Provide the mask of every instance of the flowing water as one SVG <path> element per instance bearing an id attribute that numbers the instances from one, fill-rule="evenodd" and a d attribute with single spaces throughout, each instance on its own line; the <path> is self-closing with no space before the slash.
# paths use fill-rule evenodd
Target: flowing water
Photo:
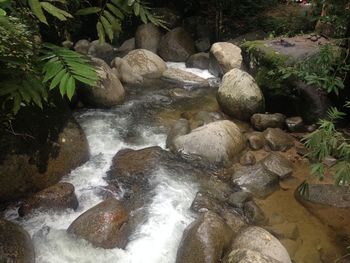
<path id="1" fill-rule="evenodd" d="M 82 213 L 103 200 L 103 192 L 107 183 L 104 178 L 110 166 L 113 156 L 120 150 L 124 148 L 140 149 L 150 146 L 158 146 L 165 148 L 166 134 L 171 123 L 179 118 L 182 112 L 187 112 L 203 110 L 216 110 L 215 89 L 195 90 L 175 96 L 171 96 L 174 90 L 178 93 L 178 88 L 164 90 L 154 89 L 140 89 L 131 91 L 128 100 L 122 105 L 108 110 L 94 109 L 77 111 L 75 116 L 85 132 L 89 143 L 91 156 L 88 162 L 74 170 L 62 180 L 74 184 L 80 207 L 76 211 L 70 210 L 59 213 L 48 212 L 38 213 L 19 219 L 16 208 L 12 208 L 6 211 L 7 218 L 22 225 L 31 235 L 35 246 L 37 263 L 94 263 L 98 262 L 139 263 L 168 263 L 175 262 L 177 249 L 184 229 L 194 220 L 195 216 L 189 209 L 201 182 L 185 176 L 178 171 L 160 167 L 150 178 L 151 191 L 147 195 L 147 204 L 143 209 L 146 215 L 145 220 L 134 229 L 126 249 L 107 249 L 95 248 L 86 241 L 77 239 L 67 235 L 66 230 L 71 223 Z M 312 235 L 312 231 L 318 229 L 317 236 L 311 240 L 315 242 L 321 239 L 321 244 L 331 245 L 330 249 L 334 248 L 332 241 L 324 232 L 320 223 L 304 228 L 307 223 L 315 221 L 301 206 L 296 203 L 291 194 L 287 196 L 283 191 L 279 191 L 266 200 L 259 203 L 269 214 L 273 214 L 277 207 L 283 211 L 277 211 L 281 214 L 291 210 L 289 206 L 296 212 L 286 216 L 295 217 L 292 222 L 299 222 L 302 230 L 308 229 L 307 235 Z M 308 251 L 315 243 L 308 242 L 303 233 L 298 241 L 302 247 L 306 246 Z M 206 78 L 212 77 L 208 72 L 194 69 L 186 69 L 191 72 Z M 123 188 L 120 192 L 112 193 L 116 198 L 123 198 Z M 184 68 L 184 64 L 170 63 L 170 67 Z M 284 198 L 284 206 L 275 206 L 281 199 L 281 194 Z M 309 263 L 318 262 L 313 257 Z"/>

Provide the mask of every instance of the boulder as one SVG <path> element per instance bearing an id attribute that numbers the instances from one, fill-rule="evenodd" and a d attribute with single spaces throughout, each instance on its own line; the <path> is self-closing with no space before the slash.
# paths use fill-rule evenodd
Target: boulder
<path id="1" fill-rule="evenodd" d="M 17 134 L 15 135 L 8 132 L 0 133 L 0 143 L 1 147 L 0 158 L 0 202 L 12 201 L 44 189 L 59 182 L 62 177 L 68 175 L 70 171 L 81 165 L 89 159 L 89 146 L 83 130 L 73 117 L 68 105 L 62 100 L 59 94 L 53 94 L 53 101 L 56 107 L 46 106 L 42 109 L 33 107 L 25 107 L 18 112 L 16 119 L 12 121 L 12 126 Z"/>
<path id="2" fill-rule="evenodd" d="M 200 112 L 198 112 L 192 116 L 191 121 L 191 127 L 195 127 L 196 128 L 203 125 L 208 124 L 215 121 L 224 120 L 224 118 L 222 114 L 218 112 L 198 111 Z"/>
<path id="3" fill-rule="evenodd" d="M 88 87 L 86 86 L 80 87 L 78 91 L 81 99 L 84 104 L 92 107 L 103 108 L 109 108 L 116 105 L 121 104 L 124 100 L 125 96 L 125 92 L 123 87 L 120 81 L 109 66 L 103 60 L 96 58 L 91 58 L 95 66 L 100 79 L 95 87 Z"/>
<path id="4" fill-rule="evenodd" d="M 298 201 L 310 211 L 314 215 L 320 219 L 323 223 L 330 226 L 337 231 L 339 235 L 348 237 L 350 234 L 350 227 L 348 221 L 350 217 L 350 188 L 347 186 L 339 186 L 328 184 L 309 184 L 308 189 L 308 195 L 301 196 L 297 190 L 295 193 L 295 195 Z"/>
<path id="5" fill-rule="evenodd" d="M 177 86 L 182 86 L 182 87 L 186 86 L 195 87 L 209 87 L 209 82 L 205 79 L 198 76 L 190 72 L 185 71 L 180 69 L 173 68 L 169 68 L 163 72 L 163 74 L 162 79 L 169 82 L 177 84 Z"/>
<path id="6" fill-rule="evenodd" d="M 133 70 L 130 66 L 127 61 L 121 58 L 117 57 L 111 62 L 112 70 L 120 81 L 125 84 L 128 85 L 135 85 L 142 84 L 143 80 L 143 77 L 137 73 L 133 71 Z"/>
<path id="7" fill-rule="evenodd" d="M 183 28 L 179 27 L 170 31 L 162 37 L 158 53 L 166 61 L 181 62 L 185 62 L 191 55 L 195 53 L 194 41 L 190 35 Z"/>
<path id="8" fill-rule="evenodd" d="M 268 256 L 264 255 L 259 252 L 248 249 L 234 249 L 229 252 L 224 258 L 222 262 L 225 263 L 282 263 Z"/>
<path id="9" fill-rule="evenodd" d="M 223 78 L 222 82 L 218 90 L 217 99 L 220 106 L 224 112 L 233 117 L 242 120 L 247 120 L 254 114 L 260 112 L 264 110 L 264 98 L 262 93 L 260 89 L 253 78 L 247 73 L 237 68 L 235 68 L 226 73 Z"/>
<path id="10" fill-rule="evenodd" d="M 202 53 L 197 53 L 190 56 L 186 62 L 186 67 L 191 68 L 197 68 L 205 70 L 209 68 L 209 55 L 208 53 L 200 52 Z"/>
<path id="11" fill-rule="evenodd" d="M 0 261 L 5 263 L 9 262 L 28 263 L 35 263 L 35 253 L 33 244 L 29 235 L 22 227 L 18 225 L 3 219 L 0 219 Z"/>
<path id="12" fill-rule="evenodd" d="M 279 179 L 277 175 L 265 169 L 265 167 L 260 163 L 255 164 L 257 165 L 243 167 L 239 170 L 234 173 L 231 179 L 234 186 L 238 186 L 243 190 L 247 191 L 251 193 L 255 196 L 259 198 L 265 198 L 273 192 L 278 188 L 278 183 Z"/>
<path id="13" fill-rule="evenodd" d="M 170 149 L 174 149 L 174 140 L 179 136 L 185 135 L 189 133 L 191 131 L 189 121 L 185 119 L 181 118 L 173 125 L 168 133 L 166 141 L 166 147 Z"/>
<path id="14" fill-rule="evenodd" d="M 202 52 L 207 52 L 211 47 L 211 42 L 209 37 L 202 37 L 204 38 L 197 39 L 195 42 L 195 47 L 197 51 Z"/>
<path id="15" fill-rule="evenodd" d="M 108 65 L 116 55 L 116 50 L 113 46 L 108 43 L 100 43 L 99 39 L 94 41 L 92 41 L 89 47 L 88 51 L 88 55 L 104 60 Z"/>
<path id="16" fill-rule="evenodd" d="M 31 213 L 36 209 L 45 210 L 45 211 L 50 210 L 58 211 L 68 209 L 76 209 L 78 206 L 78 201 L 76 196 L 74 192 L 74 187 L 72 184 L 63 182 L 52 186 L 45 189 L 35 194 L 31 197 L 23 202 L 18 211 L 20 216 L 24 216 Z"/>
<path id="17" fill-rule="evenodd" d="M 143 77 L 154 79 L 152 78 L 160 78 L 167 67 L 164 61 L 157 55 L 150 51 L 143 49 L 137 49 L 128 53 L 124 58 L 130 66 L 135 73 Z"/>
<path id="18" fill-rule="evenodd" d="M 210 211 L 220 215 L 223 213 L 225 207 L 224 206 L 219 200 L 207 193 L 203 192 L 197 192 L 196 196 L 191 205 L 191 209 L 196 212 L 202 213 Z"/>
<path id="19" fill-rule="evenodd" d="M 217 42 L 212 45 L 210 51 L 209 55 L 210 59 L 209 66 L 209 71 L 214 75 L 218 77 L 222 76 L 231 70 L 235 68 L 241 69 L 242 64 L 242 60 L 241 49 L 231 43 L 227 42 Z"/>
<path id="20" fill-rule="evenodd" d="M 135 40 L 135 38 L 131 38 L 129 39 L 124 41 L 120 47 L 116 50 L 116 55 L 119 57 L 123 57 L 127 55 L 130 52 L 135 49 L 136 49 Z"/>
<path id="21" fill-rule="evenodd" d="M 262 209 L 252 200 L 251 201 L 245 202 L 243 206 L 243 208 L 244 214 L 250 224 L 253 225 L 263 224 L 266 220 L 265 214 L 264 213 Z"/>
<path id="22" fill-rule="evenodd" d="M 250 132 L 252 133 L 247 133 L 245 134 L 247 138 L 249 145 L 252 150 L 259 150 L 263 148 L 265 144 L 265 140 L 263 134 L 264 133 L 256 132 Z"/>
<path id="23" fill-rule="evenodd" d="M 128 219 L 128 214 L 123 204 L 119 201 L 113 198 L 111 198 L 102 202 L 88 210 L 74 220 L 67 230 L 67 232 L 92 243 L 95 247 L 99 247 L 107 249 L 116 248 L 114 247 L 124 248 L 127 243 L 126 229 L 125 225 Z"/>
<path id="24" fill-rule="evenodd" d="M 208 159 L 210 162 L 227 164 L 238 154 L 244 149 L 245 145 L 244 139 L 237 125 L 232 122 L 226 120 L 209 123 L 193 130 L 188 134 L 176 138 L 174 142 L 175 149 L 176 151 L 184 154 L 196 155 Z"/>
<path id="25" fill-rule="evenodd" d="M 225 223 L 223 219 L 216 214 L 211 212 L 208 212 L 203 214 L 185 229 L 177 254 L 176 263 L 191 263 L 195 262 L 208 263 L 215 263 L 220 262 L 224 252 L 229 247 L 232 237 L 232 232 L 229 226 Z"/>
<path id="26" fill-rule="evenodd" d="M 302 117 L 298 116 L 294 117 L 290 117 L 285 120 L 286 125 L 289 131 L 292 132 L 304 132 L 305 130 L 303 119 Z"/>
<path id="27" fill-rule="evenodd" d="M 276 153 L 270 153 L 267 157 L 262 160 L 262 162 L 265 168 L 266 169 L 272 173 L 276 174 L 280 179 L 284 179 L 290 176 L 293 172 L 293 166 L 292 162 L 291 162 L 280 154 Z"/>
<path id="28" fill-rule="evenodd" d="M 245 202 L 250 201 L 252 198 L 252 194 L 247 192 L 242 191 L 238 191 L 231 194 L 228 200 L 228 203 L 232 206 L 238 208 L 243 208 Z"/>
<path id="29" fill-rule="evenodd" d="M 278 128 L 269 128 L 264 131 L 264 137 L 267 144 L 273 151 L 285 151 L 289 149 L 294 146 L 294 141 L 293 137 L 282 130 Z"/>
<path id="30" fill-rule="evenodd" d="M 250 119 L 251 123 L 254 129 L 255 129 L 259 131 L 263 131 L 268 128 L 284 128 L 285 121 L 286 119 L 285 115 L 279 113 L 269 114 L 265 114 L 255 113 Z"/>
<path id="31" fill-rule="evenodd" d="M 239 36 L 233 39 L 227 41 L 237 46 L 239 46 L 245 42 L 248 41 L 263 40 L 268 37 L 268 34 L 265 32 L 261 30 L 256 31 L 250 32 Z"/>
<path id="32" fill-rule="evenodd" d="M 83 39 L 78 41 L 77 41 L 74 46 L 74 50 L 82 54 L 87 55 L 88 53 L 89 48 L 91 43 L 90 42 L 90 41 Z"/>
<path id="33" fill-rule="evenodd" d="M 256 163 L 256 159 L 253 153 L 249 151 L 245 153 L 241 156 L 241 157 L 239 161 L 241 165 L 245 166 L 254 165 Z"/>
<path id="34" fill-rule="evenodd" d="M 291 260 L 286 250 L 280 242 L 272 235 L 268 232 L 262 228 L 253 226 L 254 227 L 249 227 L 243 230 L 235 239 L 232 244 L 232 250 L 241 249 L 246 250 L 244 249 L 255 251 L 260 253 L 265 256 L 269 257 L 281 263 L 291 263 Z"/>
<path id="35" fill-rule="evenodd" d="M 150 51 L 156 54 L 157 53 L 161 37 L 161 33 L 159 29 L 155 25 L 151 23 L 146 23 L 148 24 L 143 24 L 139 26 L 138 27 L 135 34 L 135 47 L 138 49 L 145 49 Z"/>

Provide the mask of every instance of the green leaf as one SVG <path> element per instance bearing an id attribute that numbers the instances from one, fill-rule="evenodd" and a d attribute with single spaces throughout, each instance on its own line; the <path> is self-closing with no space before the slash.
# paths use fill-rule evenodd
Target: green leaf
<path id="1" fill-rule="evenodd" d="M 2 17 L 6 16 L 7 13 L 6 12 L 4 9 L 0 8 L 0 17 Z"/>
<path id="2" fill-rule="evenodd" d="M 140 4 L 136 2 L 134 6 L 134 14 L 137 16 L 139 16 L 140 12 Z"/>
<path id="3" fill-rule="evenodd" d="M 66 73 L 66 70 L 64 69 L 62 69 L 52 80 L 50 84 L 49 89 L 51 90 L 57 86 L 60 82 L 62 78 Z"/>
<path id="4" fill-rule="evenodd" d="M 100 22 L 98 22 L 96 26 L 97 31 L 100 42 L 103 43 L 105 42 L 105 34 L 102 23 Z"/>
<path id="5" fill-rule="evenodd" d="M 39 21 L 48 25 L 47 21 L 42 9 L 40 2 L 37 0 L 28 0 L 28 4 L 30 7 L 35 16 L 39 19 Z"/>
<path id="6" fill-rule="evenodd" d="M 105 32 L 107 33 L 108 37 L 110 40 L 111 42 L 113 39 L 113 31 L 112 26 L 107 19 L 103 16 L 101 16 L 100 19 L 101 23 L 102 22 L 104 29 Z"/>
<path id="7" fill-rule="evenodd" d="M 66 72 L 63 76 L 61 80 L 60 79 L 59 89 L 62 96 L 62 98 L 65 94 L 66 93 L 67 81 L 70 76 L 70 74 Z"/>
<path id="8" fill-rule="evenodd" d="M 71 75 L 68 79 L 66 84 L 67 96 L 69 99 L 70 100 L 71 100 L 75 92 L 75 80 Z"/>
<path id="9" fill-rule="evenodd" d="M 140 11 L 140 15 L 141 21 L 145 24 L 147 24 L 148 21 L 146 15 L 145 16 L 145 11 L 141 6 Z"/>
<path id="10" fill-rule="evenodd" d="M 21 106 L 21 101 L 22 103 L 21 97 L 18 93 L 14 93 L 13 96 L 13 110 L 14 114 L 17 114 Z"/>
<path id="11" fill-rule="evenodd" d="M 94 14 L 100 12 L 102 9 L 99 7 L 88 7 L 86 8 L 80 9 L 74 14 L 79 15 L 85 15 Z"/>
<path id="12" fill-rule="evenodd" d="M 135 0 L 128 0 L 128 6 L 132 6 L 134 4 Z"/>
<path id="13" fill-rule="evenodd" d="M 120 10 L 113 5 L 109 3 L 106 4 L 107 7 L 114 15 L 122 20 L 123 20 L 125 16 L 124 15 Z"/>
<path id="14" fill-rule="evenodd" d="M 97 80 L 92 80 L 88 78 L 82 77 L 84 76 L 74 75 L 74 78 L 77 80 L 90 86 L 96 86 L 97 84 Z"/>
<path id="15" fill-rule="evenodd" d="M 55 76 L 64 66 L 61 62 L 57 61 L 52 63 L 48 62 L 46 62 L 50 64 L 49 65 L 46 69 L 45 76 L 43 80 L 43 82 L 47 82 L 47 81 Z"/>
<path id="16" fill-rule="evenodd" d="M 119 22 L 109 11 L 105 10 L 104 9 L 104 14 L 106 18 L 107 18 L 111 25 L 114 32 L 119 31 L 120 31 L 121 28 Z"/>
<path id="17" fill-rule="evenodd" d="M 52 15 L 59 19 L 61 21 L 66 21 L 67 19 L 67 17 L 72 18 L 72 16 L 68 13 L 63 10 L 56 7 L 50 3 L 48 2 L 41 2 L 41 4 L 42 8 Z"/>

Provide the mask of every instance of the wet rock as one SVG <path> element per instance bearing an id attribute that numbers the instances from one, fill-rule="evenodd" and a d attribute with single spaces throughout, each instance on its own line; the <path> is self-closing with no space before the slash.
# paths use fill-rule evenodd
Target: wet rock
<path id="1" fill-rule="evenodd" d="M 263 131 L 268 128 L 283 128 L 285 123 L 286 118 L 285 115 L 279 113 L 269 114 L 261 114 L 257 113 L 252 116 L 250 120 L 252 125 L 255 129 L 259 131 Z"/>
<path id="2" fill-rule="evenodd" d="M 216 121 L 223 120 L 223 118 L 222 114 L 217 112 L 199 111 L 193 116 L 192 121 L 197 123 L 201 123 L 203 125 L 211 123 Z M 197 125 L 200 126 L 202 126 L 201 125 Z"/>
<path id="3" fill-rule="evenodd" d="M 251 193 L 255 196 L 260 198 L 264 198 L 273 192 L 278 188 L 278 176 L 265 169 L 261 163 L 255 164 L 257 165 L 243 167 L 239 170 L 234 173 L 231 180 L 232 180 L 233 185 L 238 186 L 242 189 Z"/>
<path id="4" fill-rule="evenodd" d="M 137 49 L 128 53 L 124 58 L 128 63 L 135 73 L 144 77 L 153 79 L 154 78 L 160 78 L 167 67 L 164 61 L 157 55 L 150 51 L 143 49 Z"/>
<path id="5" fill-rule="evenodd" d="M 67 231 L 69 234 L 73 234 L 78 237 L 86 240 L 93 244 L 94 246 L 109 249 L 117 247 L 124 248 L 127 243 L 127 237 L 125 231 L 125 224 L 128 219 L 128 214 L 123 204 L 117 200 L 112 198 L 98 204 L 85 212 L 76 219 L 69 227 Z"/>
<path id="6" fill-rule="evenodd" d="M 89 48 L 91 43 L 90 42 L 90 41 L 83 39 L 78 41 L 77 41 L 74 46 L 74 50 L 82 54 L 87 55 L 88 53 Z"/>
<path id="7" fill-rule="evenodd" d="M 239 191 L 240 192 L 235 192 L 229 196 L 228 202 L 231 206 L 239 208 L 243 208 L 245 202 L 250 201 L 252 198 L 252 194 L 247 192 Z"/>
<path id="8" fill-rule="evenodd" d="M 174 140 L 179 136 L 185 135 L 189 133 L 191 131 L 189 121 L 185 119 L 181 118 L 173 125 L 169 132 L 167 136 L 166 143 L 166 147 L 170 149 L 174 149 L 175 148 L 174 144 Z"/>
<path id="9" fill-rule="evenodd" d="M 9 262 L 28 263 L 35 263 L 35 253 L 33 244 L 29 235 L 22 227 L 9 221 L 0 218 L 0 261 L 5 263 Z"/>
<path id="10" fill-rule="evenodd" d="M 263 224 L 266 220 L 266 218 L 264 213 L 260 207 L 253 201 L 249 201 L 245 203 L 244 202 L 243 208 L 244 214 L 248 220 L 250 224 L 254 225 L 259 224 Z"/>
<path id="11" fill-rule="evenodd" d="M 205 79 L 198 76 L 190 72 L 185 71 L 180 69 L 170 68 L 163 72 L 162 79 L 169 82 L 174 83 L 180 86 L 185 87 L 183 86 L 200 87 L 209 87 L 209 82 Z"/>
<path id="12" fill-rule="evenodd" d="M 299 236 L 299 230 L 297 225 L 298 224 L 285 222 L 286 223 L 274 225 L 269 227 L 265 227 L 266 231 L 267 230 L 275 236 L 280 239 L 289 239 L 296 240 Z"/>
<path id="13" fill-rule="evenodd" d="M 108 180 L 118 185 L 123 185 L 124 188 L 129 189 L 136 191 L 141 187 L 147 186 L 150 173 L 165 159 L 169 157 L 169 153 L 161 148 L 156 146 L 138 150 L 126 149 L 120 151 L 113 157 L 112 164 L 109 171 L 107 172 Z"/>
<path id="14" fill-rule="evenodd" d="M 253 153 L 248 151 L 249 152 L 244 153 L 241 157 L 239 161 L 241 165 L 245 166 L 254 165 L 256 163 L 256 159 Z"/>
<path id="15" fill-rule="evenodd" d="M 187 33 L 183 28 L 179 27 L 170 31 L 164 36 L 162 37 L 158 53 L 166 61 L 181 62 L 185 62 L 191 55 L 195 53 L 195 49 L 193 40 L 189 33 Z"/>
<path id="16" fill-rule="evenodd" d="M 260 89 L 253 78 L 247 73 L 237 68 L 233 69 L 224 75 L 222 82 L 218 90 L 217 99 L 219 104 L 223 111 L 232 117 L 242 120 L 247 120 L 255 113 L 260 112 L 264 110 L 264 100 L 263 95 Z"/>
<path id="17" fill-rule="evenodd" d="M 19 208 L 18 212 L 20 216 L 24 216 L 31 213 L 36 209 L 45 210 L 52 210 L 57 211 L 64 210 L 69 208 L 72 209 L 76 209 L 78 206 L 78 201 L 76 196 L 74 192 L 74 187 L 72 184 L 63 182 L 64 183 L 59 183 L 43 190 L 35 194 L 24 202 Z"/>
<path id="18" fill-rule="evenodd" d="M 291 260 L 286 250 L 280 242 L 273 236 L 268 232 L 262 228 L 253 226 L 243 230 L 235 239 L 232 244 L 232 250 L 239 249 L 246 249 L 258 252 L 265 256 L 272 258 L 278 262 L 285 263 L 291 263 Z"/>
<path id="19" fill-rule="evenodd" d="M 131 38 L 123 42 L 121 46 L 117 49 L 116 54 L 117 56 L 122 57 L 126 56 L 128 53 L 135 49 L 136 49 L 135 44 L 135 38 Z"/>
<path id="20" fill-rule="evenodd" d="M 242 61 L 241 49 L 231 43 L 225 42 L 217 42 L 212 45 L 210 51 L 209 55 L 210 59 L 209 66 L 209 71 L 214 75 L 218 77 L 222 76 L 231 70 L 235 68 L 241 69 Z"/>
<path id="21" fill-rule="evenodd" d="M 224 120 L 225 121 L 219 121 L 213 122 L 195 129 L 189 134 L 177 137 L 174 142 L 176 151 L 184 154 L 195 155 L 208 159 L 210 162 L 227 164 L 231 161 L 233 157 L 243 150 L 245 146 L 245 141 L 238 127 L 232 122 Z"/>
<path id="22" fill-rule="evenodd" d="M 100 79 L 98 82 L 96 87 L 87 87 L 89 86 L 80 87 L 78 91 L 80 98 L 84 104 L 92 107 L 103 108 L 109 108 L 113 106 L 117 105 L 123 102 L 125 97 L 125 92 L 123 87 L 120 81 L 109 66 L 102 60 L 97 58 L 91 58 L 95 66 Z"/>
<path id="23" fill-rule="evenodd" d="M 129 84 L 133 85 L 142 84 L 143 80 L 143 77 L 136 72 L 135 73 L 126 60 L 122 59 L 123 58 L 116 57 L 111 63 L 112 69 L 115 74 L 117 77 L 122 83 Z"/>
<path id="24" fill-rule="evenodd" d="M 235 249 L 230 251 L 224 258 L 222 262 L 225 263 L 281 263 L 281 262 L 274 259 L 259 252 L 248 249 Z"/>
<path id="25" fill-rule="evenodd" d="M 62 177 L 68 175 L 70 171 L 81 165 L 89 159 L 89 146 L 83 130 L 73 117 L 68 105 L 61 98 L 57 93 L 57 101 L 54 93 L 52 98 L 56 107 L 46 106 L 42 109 L 38 108 L 30 107 L 23 108 L 16 116 L 16 120 L 12 120 L 12 127 L 19 134 L 23 134 L 23 136 L 14 135 L 10 133 L 0 134 L 0 143 L 1 147 L 0 158 L 0 198 L 1 202 L 12 201 L 18 198 L 27 196 L 55 184 L 59 182 Z"/>
<path id="26" fill-rule="evenodd" d="M 249 145 L 252 150 L 259 150 L 263 148 L 265 144 L 265 140 L 263 134 L 264 133 L 257 132 L 253 132 L 251 133 L 247 133 L 246 135 Z"/>
<path id="27" fill-rule="evenodd" d="M 208 53 L 200 52 L 202 53 L 197 53 L 190 56 L 186 62 L 186 67 L 193 68 L 197 68 L 205 70 L 209 68 L 209 55 Z"/>
<path id="28" fill-rule="evenodd" d="M 350 234 L 350 227 L 348 223 L 348 218 L 350 218 L 350 188 L 346 186 L 345 187 L 327 184 L 309 184 L 309 194 L 302 196 L 296 190 L 295 195 L 298 201 L 308 209 L 311 213 L 317 217 L 324 223 L 330 226 L 337 231 L 340 235 L 349 236 Z"/>
<path id="29" fill-rule="evenodd" d="M 138 27 L 135 34 L 135 45 L 137 49 L 145 49 L 150 51 L 156 54 L 157 53 L 161 37 L 161 33 L 159 29 L 154 25 L 151 23 L 146 23 L 148 24 L 143 24 L 139 26 Z"/>
<path id="30" fill-rule="evenodd" d="M 283 179 L 289 177 L 293 172 L 293 166 L 291 162 L 280 154 L 276 153 L 270 153 L 267 157 L 262 160 L 264 167 L 269 171 L 279 176 L 279 178 Z"/>
<path id="31" fill-rule="evenodd" d="M 221 204 L 219 200 L 218 200 L 212 196 L 204 192 L 197 192 L 196 196 L 191 205 L 191 209 L 196 212 L 203 213 L 209 211 L 213 212 L 219 215 L 221 214 L 224 209 L 224 205 Z"/>
<path id="32" fill-rule="evenodd" d="M 294 146 L 294 141 L 293 137 L 285 132 L 278 128 L 267 128 L 264 133 L 264 137 L 267 143 L 271 150 L 276 151 L 285 151 L 289 149 Z"/>
<path id="33" fill-rule="evenodd" d="M 210 37 L 209 39 L 209 37 L 205 37 L 203 38 L 197 39 L 195 42 L 196 51 L 197 50 L 201 52 L 205 52 L 208 51 L 211 47 Z"/>
<path id="34" fill-rule="evenodd" d="M 212 212 L 208 212 L 203 214 L 185 229 L 177 254 L 176 263 L 191 263 L 195 262 L 208 263 L 216 263 L 220 261 L 225 250 L 228 248 L 232 238 L 232 232 L 230 228 L 221 217 Z"/>
<path id="35" fill-rule="evenodd" d="M 245 218 L 241 214 L 234 210 L 226 209 L 221 213 L 221 217 L 225 220 L 226 224 L 230 227 L 234 235 L 235 235 L 241 231 L 241 229 L 242 229 L 248 226 L 248 223 L 247 223 Z"/>
<path id="36" fill-rule="evenodd" d="M 89 47 L 88 51 L 88 55 L 104 60 L 107 64 L 109 64 L 115 56 L 116 52 L 116 50 L 113 46 L 108 43 L 100 43 L 99 39 L 94 41 L 92 41 Z"/>
<path id="37" fill-rule="evenodd" d="M 303 132 L 305 130 L 304 125 L 304 123 L 302 117 L 298 116 L 299 117 L 293 117 L 287 118 L 285 122 L 287 127 L 290 132 Z"/>

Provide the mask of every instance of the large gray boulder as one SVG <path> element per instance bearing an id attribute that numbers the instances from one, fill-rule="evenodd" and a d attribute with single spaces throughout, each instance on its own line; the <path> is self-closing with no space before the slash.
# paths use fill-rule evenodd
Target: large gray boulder
<path id="1" fill-rule="evenodd" d="M 231 69 L 236 68 L 240 69 L 242 65 L 242 60 L 241 49 L 231 43 L 227 42 L 217 42 L 212 45 L 209 55 L 210 59 L 209 66 L 209 71 L 216 76 L 221 76 L 230 71 Z"/>
<path id="2" fill-rule="evenodd" d="M 210 162 L 228 164 L 232 159 L 235 156 L 245 148 L 245 140 L 238 126 L 232 122 L 225 120 L 210 123 L 195 129 L 188 134 L 177 137 L 174 141 L 175 151 L 185 154 L 196 155 L 208 159 Z"/>
<path id="3" fill-rule="evenodd" d="M 183 28 L 179 27 L 170 31 L 162 37 L 158 53 L 166 61 L 181 62 L 185 62 L 191 55 L 195 53 L 194 41 L 193 40 L 189 33 L 187 33 Z"/>
<path id="4" fill-rule="evenodd" d="M 226 73 L 223 78 L 222 82 L 218 90 L 217 99 L 220 106 L 224 112 L 233 117 L 238 119 L 245 120 L 249 119 L 254 113 L 260 112 L 264 110 L 264 98 L 262 93 L 252 76 L 245 72 L 237 68 L 235 68 Z"/>
<path id="5" fill-rule="evenodd" d="M 220 216 L 212 212 L 208 212 L 200 215 L 201 216 L 185 229 L 181 243 L 177 254 L 176 263 L 192 263 L 196 262 L 207 263 L 215 263 L 220 262 L 224 252 L 229 247 L 232 237 L 232 232 L 230 228 Z"/>
<path id="6" fill-rule="evenodd" d="M 124 248 L 127 243 L 127 233 L 125 225 L 128 219 L 128 214 L 123 204 L 119 201 L 113 198 L 111 198 L 102 202 L 88 210 L 74 220 L 67 230 L 67 232 L 88 241 L 97 247 L 108 249 L 117 247 Z"/>
<path id="7" fill-rule="evenodd" d="M 232 250 L 242 249 L 243 250 L 250 250 L 258 252 L 264 256 L 269 257 L 280 263 L 291 263 L 291 260 L 286 250 L 282 244 L 272 235 L 267 231 L 262 228 L 253 226 L 254 227 L 249 227 L 241 232 L 235 239 L 232 244 Z"/>
<path id="8" fill-rule="evenodd" d="M 150 51 L 154 53 L 157 53 L 161 37 L 161 33 L 159 29 L 154 25 L 151 23 L 146 23 L 148 24 L 143 24 L 139 26 L 138 27 L 135 34 L 135 47 L 138 49 L 145 49 Z"/>
<path id="9" fill-rule="evenodd" d="M 193 68 L 197 68 L 205 70 L 209 68 L 209 54 L 204 52 L 199 52 L 201 53 L 197 53 L 190 56 L 186 62 L 186 67 Z"/>
<path id="10" fill-rule="evenodd" d="M 78 206 L 78 201 L 74 191 L 74 187 L 71 183 L 62 182 L 57 184 L 43 190 L 35 194 L 31 197 L 23 202 L 18 211 L 20 216 L 24 216 L 32 212 L 37 209 L 44 210 L 50 210 L 57 211 L 64 210 L 69 208 L 72 209 L 76 209 Z"/>
<path id="11" fill-rule="evenodd" d="M 125 92 L 123 87 L 120 81 L 109 66 L 103 60 L 96 58 L 91 58 L 95 66 L 100 79 L 95 87 L 88 87 L 86 86 L 82 87 L 78 90 L 82 101 L 85 105 L 93 107 L 102 108 L 109 108 L 116 105 L 121 104 L 124 100 L 125 96 Z"/>
<path id="12" fill-rule="evenodd" d="M 160 78 L 167 67 L 165 63 L 159 56 L 148 50 L 142 49 L 137 49 L 128 53 L 123 59 L 126 60 L 134 72 L 134 73 L 147 78 Z"/>
<path id="13" fill-rule="evenodd" d="M 5 263 L 9 262 L 24 263 L 35 263 L 35 253 L 33 244 L 29 235 L 22 227 L 6 220 L 0 218 L 0 261 Z"/>
<path id="14" fill-rule="evenodd" d="M 103 60 L 107 63 L 109 64 L 114 57 L 115 57 L 116 51 L 116 50 L 118 50 L 108 43 L 102 43 L 98 40 L 94 40 L 96 41 L 92 41 L 89 47 L 88 51 L 88 55 L 92 56 L 93 57 L 99 58 Z"/>
<path id="15" fill-rule="evenodd" d="M 234 186 L 238 186 L 243 190 L 247 191 L 251 193 L 255 196 L 260 198 L 264 198 L 276 190 L 278 186 L 279 179 L 277 175 L 267 170 L 261 163 L 257 163 L 256 165 L 243 167 L 239 170 L 234 173 L 231 179 Z"/>
<path id="16" fill-rule="evenodd" d="M 174 83 L 180 86 L 201 87 L 209 87 L 209 82 L 205 79 L 198 76 L 190 72 L 185 71 L 180 69 L 172 68 L 166 69 L 163 73 L 162 79 L 169 82 Z"/>
<path id="17" fill-rule="evenodd" d="M 282 263 L 268 256 L 264 255 L 259 252 L 248 249 L 235 249 L 231 251 L 223 258 L 223 263 Z"/>
<path id="18" fill-rule="evenodd" d="M 118 78 L 123 84 L 130 85 L 135 85 L 142 84 L 143 80 L 143 77 L 136 72 L 134 72 L 132 68 L 130 66 L 127 61 L 122 58 L 118 57 L 116 57 L 116 59 L 115 57 L 111 63 L 112 69 L 112 70 Z"/>

